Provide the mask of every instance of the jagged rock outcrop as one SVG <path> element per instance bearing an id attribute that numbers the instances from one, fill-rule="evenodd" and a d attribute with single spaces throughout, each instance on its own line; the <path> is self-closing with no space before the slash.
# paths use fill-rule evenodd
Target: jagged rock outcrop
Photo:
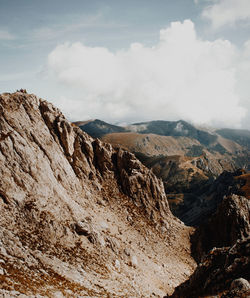
<path id="1" fill-rule="evenodd" d="M 49 297 L 56 296 L 75 297 L 79 296 L 98 297 L 149 297 L 153 294 L 160 297 L 167 292 L 171 293 L 176 285 L 184 280 L 193 270 L 196 265 L 190 256 L 189 235 L 192 229 L 186 227 L 172 215 L 169 209 L 162 182 L 158 180 L 152 172 L 145 167 L 130 153 L 93 139 L 74 125 L 66 120 L 62 113 L 51 104 L 32 95 L 21 92 L 11 94 L 5 93 L 0 96 L 0 274 L 0 294 L 14 296 L 22 294 L 31 297 L 38 295 Z"/>
<path id="2" fill-rule="evenodd" d="M 137 160 L 134 155 L 126 151 L 119 149 L 114 150 L 110 144 L 104 143 L 97 139 L 93 140 L 88 136 L 80 131 L 77 127 L 73 126 L 61 115 L 56 115 L 51 105 L 44 101 L 40 104 L 40 111 L 57 143 L 62 146 L 69 161 L 74 171 L 79 178 L 88 177 L 93 178 L 95 174 L 101 181 L 107 183 L 108 179 L 117 180 L 124 193 L 133 198 L 136 203 L 144 207 L 144 211 L 149 214 L 153 214 L 159 210 L 163 217 L 171 216 L 165 196 L 162 184 L 152 173 Z"/>
<path id="3" fill-rule="evenodd" d="M 248 175 L 241 171 L 233 173 L 225 173 L 219 178 L 214 187 L 213 191 L 217 189 L 218 195 L 226 194 L 213 215 L 207 218 L 195 231 L 191 238 L 193 255 L 199 264 L 195 271 L 188 280 L 176 288 L 174 294 L 166 297 L 182 298 L 189 297 L 189 298 L 206 297 L 217 295 L 221 297 L 248 297 L 250 294 L 250 226 L 249 216 L 250 212 L 250 202 L 248 197 L 249 183 Z M 245 196 L 239 195 L 244 194 Z"/>
<path id="4" fill-rule="evenodd" d="M 250 286 L 249 282 L 250 276 L 250 238 L 237 241 L 236 244 L 231 247 L 215 248 L 205 257 L 191 276 L 188 281 L 177 287 L 173 295 L 167 296 L 165 297 L 180 298 L 214 297 L 217 294 L 221 297 L 232 297 L 237 298 L 249 297 L 250 293 Z"/>
<path id="5" fill-rule="evenodd" d="M 224 247 L 231 246 L 235 244 L 237 240 L 242 240 L 250 235 L 250 201 L 244 197 L 233 194 L 229 196 L 225 196 L 222 202 L 219 206 L 215 214 L 197 228 L 195 232 L 192 236 L 192 245 L 193 253 L 197 260 L 200 261 L 203 255 L 207 254 L 212 248 L 217 247 Z"/>
<path id="6" fill-rule="evenodd" d="M 196 226 L 200 225 L 215 212 L 225 196 L 232 194 L 244 195 L 244 192 L 241 188 L 245 183 L 244 179 L 238 179 L 237 176 L 243 177 L 244 170 L 239 170 L 232 172 L 224 171 L 216 180 L 201 184 L 193 193 L 186 196 L 181 202 L 176 204 L 177 205 L 175 213 L 182 220 L 187 224 Z M 172 195 L 172 196 L 174 200 L 174 195 Z"/>

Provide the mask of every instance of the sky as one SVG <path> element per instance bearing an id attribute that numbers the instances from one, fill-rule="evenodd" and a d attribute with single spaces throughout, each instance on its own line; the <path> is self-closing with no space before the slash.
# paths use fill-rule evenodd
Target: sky
<path id="1" fill-rule="evenodd" d="M 250 129 L 250 0 L 86 0 L 0 0 L 0 92 L 12 92 L 25 87 L 29 93 L 33 93 L 59 107 L 69 120 L 74 121 L 98 118 L 111 123 L 130 123 L 154 120 L 177 120 L 182 119 L 198 125 L 217 127 L 226 127 Z"/>

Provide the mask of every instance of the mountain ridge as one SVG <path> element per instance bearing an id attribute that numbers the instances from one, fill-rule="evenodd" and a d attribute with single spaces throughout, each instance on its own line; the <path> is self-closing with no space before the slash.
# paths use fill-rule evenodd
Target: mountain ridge
<path id="1" fill-rule="evenodd" d="M 111 145 L 92 138 L 67 120 L 61 112 L 51 104 L 31 94 L 18 92 L 11 94 L 6 92 L 0 96 L 0 212 L 0 295 L 30 297 L 44 296 L 49 297 L 59 296 L 74 297 L 82 296 L 99 297 L 131 297 L 150 296 L 153 292 L 159 297 L 169 293 L 193 271 L 196 265 L 190 254 L 190 234 L 193 229 L 187 227 L 170 213 L 162 182 L 153 173 L 140 163 L 132 153 L 119 149 L 115 149 Z"/>
<path id="2" fill-rule="evenodd" d="M 115 136 L 119 137 L 119 133 L 122 133 L 121 137 L 129 134 L 134 137 L 133 133 L 141 135 L 147 135 L 146 139 L 152 135 L 162 136 L 175 138 L 177 140 L 181 137 L 186 137 L 192 140 L 198 141 L 199 142 L 191 146 L 189 155 L 197 154 L 196 151 L 202 152 L 203 149 L 207 149 L 211 152 L 217 152 L 225 155 L 225 153 L 239 155 L 246 155 L 250 145 L 250 131 L 245 130 L 222 129 L 218 130 L 214 129 L 213 131 L 203 128 L 197 128 L 187 122 L 182 120 L 176 121 L 168 121 L 160 120 L 136 123 L 122 127 L 117 125 L 110 125 L 109 123 L 97 119 L 90 121 L 85 125 L 81 125 L 80 128 L 95 137 L 103 138 L 107 141 L 111 141 L 111 143 L 123 145 L 122 140 L 116 141 Z M 237 161 L 237 157 L 234 157 L 234 162 L 240 167 L 250 168 L 250 160 L 249 155 L 245 161 L 239 156 Z M 136 148 L 132 148 L 132 150 L 125 144 L 125 148 L 133 152 L 136 152 Z M 160 155 L 162 152 L 156 153 L 153 155 Z M 98 133 L 94 131 L 98 129 Z M 88 128 L 91 124 L 91 129 Z"/>
<path id="3" fill-rule="evenodd" d="M 187 227 L 171 213 L 163 183 L 154 173 L 140 162 L 133 153 L 91 137 L 65 118 L 61 111 L 46 101 L 26 92 L 14 92 L 0 95 L 0 291 L 3 297 L 143 297 L 175 297 L 182 298 L 201 297 L 205 295 L 220 295 L 224 297 L 241 297 L 249 292 L 250 287 L 249 280 L 249 213 L 250 177 L 243 169 L 232 173 L 225 171 L 215 180 L 200 189 L 203 200 L 195 202 L 192 216 L 202 215 L 203 219 L 198 228 Z M 166 163 L 167 169 L 171 168 L 173 174 L 182 165 L 193 161 L 192 157 L 168 156 Z M 198 214 L 195 208 L 204 206 L 214 209 Z M 209 165 L 197 157 L 196 163 L 201 169 Z"/>
<path id="4" fill-rule="evenodd" d="M 111 126 L 117 129 L 121 129 L 125 132 L 137 132 L 145 134 L 150 133 L 161 135 L 170 136 L 198 136 L 203 132 L 210 135 L 211 140 L 215 140 L 218 135 L 224 136 L 228 136 L 230 140 L 236 139 L 238 133 L 243 139 L 245 138 L 249 143 L 250 134 L 250 130 L 245 129 L 241 129 L 219 128 L 221 129 L 213 128 L 209 128 L 197 125 L 191 124 L 184 120 L 177 120 L 173 121 L 163 120 L 157 120 L 138 122 L 127 124 L 122 126 L 115 124 L 111 124 L 107 122 L 103 121 L 99 119 L 92 119 L 84 121 L 79 121 L 73 122 L 79 126 L 83 126 L 86 124 L 92 123 L 94 128 L 95 123 L 100 123 L 104 125 Z M 206 140 L 205 143 L 207 145 L 212 141 Z M 104 130 L 100 137 L 107 133 Z M 230 134 L 234 134 L 234 136 L 230 136 Z M 240 139 L 239 142 L 243 142 Z"/>
<path id="5" fill-rule="evenodd" d="M 205 193 L 208 186 L 226 170 L 233 172 L 239 168 L 250 169 L 250 152 L 247 146 L 245 147 L 235 141 L 235 138 L 226 138 L 216 132 L 206 131 L 198 129 L 184 121 L 152 121 L 150 122 L 143 122 L 124 127 L 125 131 L 121 132 L 117 132 L 117 127 L 112 133 L 106 133 L 107 130 L 103 129 L 101 139 L 106 142 L 110 143 L 115 147 L 124 149 L 134 153 L 140 161 L 155 173 L 157 177 L 163 180 L 164 186 L 172 212 L 187 224 L 197 225 L 202 217 L 202 211 L 198 207 L 197 212 L 201 212 L 201 216 L 197 216 L 195 221 L 193 215 L 187 211 L 202 199 L 200 188 Z M 93 130 L 96 122 L 92 122 L 92 128 Z M 108 124 L 102 123 L 103 127 Z"/>

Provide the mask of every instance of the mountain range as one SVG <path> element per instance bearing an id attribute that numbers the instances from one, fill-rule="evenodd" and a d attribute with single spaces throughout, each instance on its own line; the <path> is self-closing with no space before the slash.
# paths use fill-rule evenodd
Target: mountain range
<path id="1" fill-rule="evenodd" d="M 125 127 L 115 126 L 99 120 L 93 120 L 86 123 L 81 122 L 77 123 L 81 129 L 94 137 L 98 137 L 102 140 L 109 143 L 118 148 L 120 147 L 135 154 L 138 159 L 155 173 L 157 177 L 163 180 L 165 190 L 172 212 L 187 224 L 192 225 L 197 225 L 202 217 L 196 207 L 197 203 L 201 201 L 206 205 L 206 193 L 210 186 L 217 177 L 225 171 L 234 171 L 240 167 L 249 172 L 250 166 L 250 131 L 244 130 L 237 130 L 223 129 L 217 130 L 213 129 L 198 128 L 184 121 L 155 121 L 132 124 Z"/>
<path id="2" fill-rule="evenodd" d="M 246 147 L 213 133 L 197 131 L 184 122 L 168 123 L 166 128 L 160 122 L 161 132 L 182 130 L 174 133 L 182 135 L 169 136 L 146 133 L 119 131 L 110 134 L 111 126 L 102 128 L 109 132 L 100 138 L 94 138 L 66 119 L 62 112 L 50 103 L 24 90 L 0 94 L 0 297 L 7 297 L 163 297 L 186 298 L 211 297 L 248 297 L 250 293 L 250 247 L 249 243 L 250 227 L 249 219 L 250 175 L 245 169 L 234 170 L 237 160 L 232 157 L 238 154 L 242 159 L 247 152 Z M 127 143 L 142 149 L 138 153 L 146 166 L 130 151 L 117 144 L 113 145 L 101 139 L 116 134 L 123 139 L 122 135 L 133 134 L 150 139 L 136 145 L 133 138 L 124 138 Z M 158 156 L 160 150 L 177 150 L 184 154 Z M 187 154 L 193 145 L 200 146 L 203 153 Z M 150 145 L 151 138 L 163 142 L 161 149 Z M 212 151 L 215 145 L 220 143 L 227 152 Z M 134 129 L 148 130 L 145 124 L 137 124 Z M 147 155 L 145 144 L 153 149 Z M 156 176 L 154 172 L 159 176 L 167 174 L 163 181 Z M 99 122 L 99 135 L 103 124 Z M 232 167 L 232 171 L 226 171 L 225 167 Z M 172 214 L 169 205 L 178 216 Z M 86 125 L 90 125 L 95 121 L 89 121 Z M 181 218 L 190 224 L 185 225 Z M 172 149 L 165 145 L 172 144 Z"/>

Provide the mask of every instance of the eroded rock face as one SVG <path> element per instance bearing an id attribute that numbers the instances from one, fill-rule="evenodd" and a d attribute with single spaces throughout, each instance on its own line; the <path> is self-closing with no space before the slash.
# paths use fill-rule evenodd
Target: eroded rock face
<path id="1" fill-rule="evenodd" d="M 247 198 L 233 194 L 229 196 L 224 198 L 222 202 L 219 206 L 215 214 L 209 218 L 206 222 L 199 226 L 195 232 L 192 236 L 192 241 L 193 253 L 198 261 L 202 260 L 202 256 L 208 253 L 212 248 L 217 247 L 224 247 L 231 246 L 235 244 L 237 240 L 242 240 L 250 235 L 250 220 L 249 216 L 250 212 L 250 202 Z"/>
<path id="2" fill-rule="evenodd" d="M 209 182 L 205 184 L 200 183 L 200 187 L 197 187 L 196 191 L 189 195 L 185 194 L 181 202 L 178 202 L 178 196 L 176 200 L 174 195 L 172 196 L 173 200 L 177 201 L 177 206 L 176 215 L 188 225 L 192 225 L 199 226 L 216 212 L 217 208 L 220 204 L 225 196 L 229 196 L 233 194 L 242 195 L 246 196 L 242 188 L 246 182 L 245 179 L 239 177 L 243 177 L 244 170 L 239 170 L 232 172 L 225 171 L 215 180 Z"/>
<path id="3" fill-rule="evenodd" d="M 250 289 L 248 281 L 250 277 L 249 275 L 250 269 L 250 238 L 237 241 L 237 243 L 231 247 L 217 248 L 214 249 L 205 257 L 191 276 L 188 281 L 177 287 L 173 295 L 165 297 L 182 298 L 186 298 L 209 297 L 215 295 L 223 295 L 220 297 L 248 297 L 250 294 Z"/>
<path id="4" fill-rule="evenodd" d="M 199 264 L 195 271 L 187 281 L 177 287 L 173 295 L 168 297 L 182 298 L 187 297 L 208 297 L 218 295 L 221 297 L 248 297 L 250 294 L 249 282 L 250 276 L 250 225 L 249 220 L 250 206 L 250 202 L 248 198 L 248 178 L 241 170 L 234 173 L 224 173 L 214 187 L 219 190 L 218 195 L 229 193 L 225 195 L 222 201 L 218 206 L 217 211 L 198 227 L 191 238 L 192 244 L 192 253 Z M 238 194 L 243 192 L 247 197 Z"/>
<path id="5" fill-rule="evenodd" d="M 121 149 L 113 149 L 110 144 L 104 143 L 97 139 L 94 140 L 79 129 L 65 120 L 63 116 L 59 114 L 55 114 L 51 106 L 47 102 L 43 101 L 40 107 L 42 117 L 48 121 L 48 126 L 57 143 L 62 147 L 67 158 L 77 176 L 82 179 L 82 172 L 89 178 L 96 176 L 102 184 L 105 180 L 105 184 L 108 179 L 117 180 L 118 186 L 122 188 L 123 193 L 132 198 L 136 204 L 142 206 L 145 212 L 152 217 L 157 217 L 158 212 L 163 217 L 171 216 L 165 195 L 162 182 L 157 179 L 154 174 L 145 167 L 136 159 L 134 155 Z"/>
<path id="6" fill-rule="evenodd" d="M 186 278 L 194 269 L 195 263 L 189 255 L 189 236 L 191 229 L 186 227 L 171 215 L 164 192 L 163 184 L 130 153 L 93 139 L 65 119 L 62 113 L 51 104 L 32 95 L 20 91 L 13 94 L 4 93 L 0 97 L 0 255 L 0 294 L 17 296 L 21 293 L 30 297 L 36 295 L 73 297 L 79 295 L 93 297 L 149 297 L 153 292 L 159 296 L 172 291 L 175 286 Z M 130 251 L 129 255 L 123 252 Z"/>

